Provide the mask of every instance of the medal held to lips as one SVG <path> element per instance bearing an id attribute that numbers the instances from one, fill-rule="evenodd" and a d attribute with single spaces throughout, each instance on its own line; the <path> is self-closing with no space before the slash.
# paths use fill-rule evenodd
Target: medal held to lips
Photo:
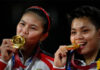
<path id="1" fill-rule="evenodd" d="M 13 44 L 13 48 L 15 48 L 19 49 L 25 44 L 25 40 L 24 37 L 20 36 L 21 35 L 15 35 L 17 36 L 13 36 L 11 41 L 12 41 L 14 45 Z"/>
<path id="2" fill-rule="evenodd" d="M 97 62 L 97 70 L 100 70 L 100 57 L 99 60 Z"/>
<path id="3" fill-rule="evenodd" d="M 69 45 L 65 48 L 68 50 L 74 50 L 80 47 L 80 45 L 76 43 L 75 44 L 75 40 L 72 45 Z"/>

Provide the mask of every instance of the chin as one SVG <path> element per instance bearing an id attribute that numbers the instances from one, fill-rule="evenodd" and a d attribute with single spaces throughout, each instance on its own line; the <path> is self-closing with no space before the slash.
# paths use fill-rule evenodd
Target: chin
<path id="1" fill-rule="evenodd" d="M 84 49 L 80 50 L 78 50 L 78 53 L 82 55 L 85 55 L 89 53 L 88 50 Z"/>

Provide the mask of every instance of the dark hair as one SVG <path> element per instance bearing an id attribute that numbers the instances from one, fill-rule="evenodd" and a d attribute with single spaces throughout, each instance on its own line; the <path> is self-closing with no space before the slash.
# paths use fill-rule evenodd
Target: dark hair
<path id="1" fill-rule="evenodd" d="M 100 10 L 97 8 L 92 6 L 84 5 L 86 6 L 82 6 L 80 7 L 75 9 L 71 14 L 71 18 L 70 23 L 71 23 L 72 23 L 73 19 L 77 18 L 88 17 L 91 21 L 94 26 L 95 24 L 96 29 L 98 30 L 100 27 Z M 70 24 L 70 25 L 71 25 L 71 24 Z"/>
<path id="2" fill-rule="evenodd" d="M 32 12 L 38 15 L 44 19 L 43 25 L 44 29 L 43 33 L 45 33 L 49 31 L 50 25 L 50 18 L 47 12 L 42 8 L 38 6 L 32 6 L 28 8 L 24 11 L 23 15 L 24 14 L 25 14 L 29 12 Z"/>

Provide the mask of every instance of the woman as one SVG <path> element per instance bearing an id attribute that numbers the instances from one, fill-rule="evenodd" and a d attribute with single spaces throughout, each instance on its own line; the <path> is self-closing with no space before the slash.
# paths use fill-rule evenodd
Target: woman
<path id="1" fill-rule="evenodd" d="M 20 36 L 24 37 L 25 41 L 25 42 L 24 46 L 19 49 L 13 48 L 13 44 L 11 40 L 12 39 L 3 39 L 3 41 L 0 48 L 1 52 L 0 63 L 0 70 L 23 70 L 21 69 L 30 70 L 51 70 L 52 68 L 53 58 L 50 57 L 42 53 L 40 49 L 39 48 L 39 44 L 44 40 L 45 40 L 48 35 L 48 33 L 50 26 L 50 19 L 47 12 L 42 8 L 37 6 L 33 6 L 25 10 L 24 14 L 23 14 L 21 19 L 18 24 L 17 27 L 16 35 L 20 35 Z"/>
<path id="2" fill-rule="evenodd" d="M 59 68 L 57 69 L 60 70 L 97 70 L 97 68 L 96 61 L 99 60 L 100 56 L 99 53 L 100 55 L 100 23 L 99 25 L 100 21 L 100 10 L 94 7 L 88 6 L 82 6 L 78 8 L 73 11 L 71 15 L 72 19 L 71 20 L 71 33 L 70 38 L 72 45 L 73 43 L 79 45 L 79 48 L 74 50 L 70 51 L 70 55 L 68 54 L 67 56 L 68 51 L 68 47 L 70 46 L 63 45 L 65 46 L 60 46 L 60 47 L 55 54 L 54 64 L 55 68 Z M 59 69 L 60 68 L 62 67 L 62 69 Z M 69 58 L 68 56 L 69 55 Z M 66 69 L 65 68 L 66 66 Z"/>

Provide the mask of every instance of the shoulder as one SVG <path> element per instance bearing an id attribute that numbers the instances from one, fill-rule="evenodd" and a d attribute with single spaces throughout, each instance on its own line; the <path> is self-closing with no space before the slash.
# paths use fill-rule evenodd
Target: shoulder
<path id="1" fill-rule="evenodd" d="M 49 69 L 52 69 L 53 68 L 53 64 L 54 58 L 47 55 L 43 53 L 40 53 L 38 57 L 41 61 L 49 67 Z"/>
<path id="2" fill-rule="evenodd" d="M 41 58 L 44 58 L 48 60 L 54 61 L 54 58 L 43 53 L 40 53 Z"/>

